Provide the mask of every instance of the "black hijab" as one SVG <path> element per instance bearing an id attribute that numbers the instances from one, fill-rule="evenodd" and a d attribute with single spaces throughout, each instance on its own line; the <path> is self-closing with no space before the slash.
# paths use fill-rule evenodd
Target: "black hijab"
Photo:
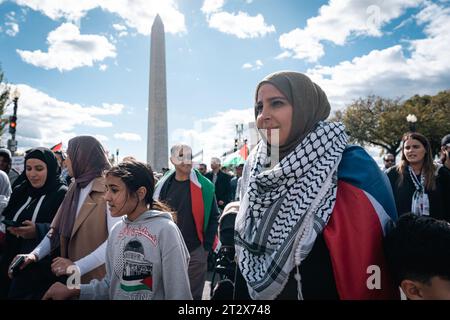
<path id="1" fill-rule="evenodd" d="M 9 202 L 3 213 L 5 217 L 11 218 L 10 215 L 14 215 L 17 210 L 27 201 L 28 197 L 37 198 L 45 194 L 50 194 L 57 191 L 64 184 L 61 180 L 59 174 L 57 174 L 57 160 L 53 153 L 49 148 L 39 147 L 30 150 L 25 157 L 24 173 L 24 181 L 22 182 L 14 189 Z M 40 188 L 34 188 L 31 184 L 26 176 L 26 167 L 28 159 L 38 159 L 44 162 L 47 167 L 47 176 L 45 184 Z"/>
<path id="2" fill-rule="evenodd" d="M 54 190 L 56 186 L 62 184 L 58 170 L 58 165 L 57 160 L 55 156 L 51 150 L 43 147 L 39 147 L 33 149 L 29 151 L 25 158 L 25 166 L 24 170 L 26 170 L 27 161 L 30 159 L 37 159 L 42 161 L 46 164 L 47 168 L 47 176 L 45 184 L 40 188 L 34 188 L 29 181 L 27 177 L 24 183 L 27 185 L 27 190 L 29 195 L 34 198 L 42 195 Z"/>

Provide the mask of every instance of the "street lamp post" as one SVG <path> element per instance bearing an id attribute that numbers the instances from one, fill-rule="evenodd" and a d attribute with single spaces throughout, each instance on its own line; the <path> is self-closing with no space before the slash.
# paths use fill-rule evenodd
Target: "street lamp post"
<path id="1" fill-rule="evenodd" d="M 409 125 L 409 129 L 411 132 L 415 132 L 416 131 L 416 127 L 417 117 L 413 114 L 408 114 L 406 118 L 407 121 Z"/>
<path id="2" fill-rule="evenodd" d="M 235 124 L 236 130 L 236 135 L 234 141 L 234 151 L 238 151 L 237 150 L 241 144 L 242 140 L 242 137 L 244 129 L 244 125 L 242 124 Z"/>
<path id="3" fill-rule="evenodd" d="M 239 142 L 241 142 L 244 129 L 244 125 L 242 124 L 237 124 L 235 125 L 236 127 L 236 138 L 237 138 Z"/>
<path id="4" fill-rule="evenodd" d="M 13 156 L 14 155 L 17 149 L 17 142 L 15 139 L 17 123 L 17 115 L 18 101 L 20 96 L 20 92 L 17 88 L 12 92 L 11 97 L 14 103 L 13 114 L 10 118 L 10 122 L 9 131 L 11 135 L 11 139 L 8 140 L 8 148 L 11 152 Z"/>

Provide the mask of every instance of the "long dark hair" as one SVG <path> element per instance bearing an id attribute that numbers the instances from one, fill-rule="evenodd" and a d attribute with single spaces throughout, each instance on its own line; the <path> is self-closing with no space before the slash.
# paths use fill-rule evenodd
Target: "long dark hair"
<path id="1" fill-rule="evenodd" d="M 447 159 L 446 154 L 445 152 L 441 150 L 440 159 L 441 163 L 444 164 L 445 164 L 445 163 Z"/>
<path id="2" fill-rule="evenodd" d="M 128 195 L 136 195 L 137 190 L 141 187 L 145 187 L 147 191 L 144 199 L 145 205 L 152 209 L 171 213 L 173 220 L 176 221 L 176 216 L 168 206 L 158 201 L 153 200 L 153 195 L 155 187 L 155 178 L 151 166 L 147 164 L 134 160 L 129 159 L 109 169 L 103 174 L 106 176 L 112 176 L 120 178 L 126 186 Z M 138 203 L 136 205 L 137 208 Z"/>
<path id="3" fill-rule="evenodd" d="M 432 155 L 431 146 L 427 138 L 423 135 L 417 132 L 409 132 L 404 134 L 402 138 L 402 151 L 400 163 L 397 167 L 397 171 L 400 177 L 399 182 L 399 186 L 403 184 L 405 170 L 409 164 L 404 152 L 404 146 L 406 141 L 410 139 L 418 140 L 424 147 L 426 152 L 424 156 L 422 168 L 422 172 L 425 177 L 425 188 L 428 190 L 435 190 L 435 171 L 436 169 L 433 163 Z"/>

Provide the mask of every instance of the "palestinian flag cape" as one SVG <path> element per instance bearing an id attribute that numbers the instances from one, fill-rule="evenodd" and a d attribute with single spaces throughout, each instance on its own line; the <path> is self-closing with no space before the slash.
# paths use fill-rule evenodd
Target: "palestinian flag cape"
<path id="1" fill-rule="evenodd" d="M 190 189 L 191 195 L 192 211 L 198 237 L 203 246 L 204 240 L 204 233 L 209 223 L 210 214 L 215 190 L 214 189 L 214 184 L 202 175 L 201 173 L 194 169 L 192 169 L 190 175 Z M 161 191 L 163 187 L 175 173 L 175 170 L 171 170 L 165 174 L 161 180 L 157 183 L 153 197 L 154 200 L 159 200 Z"/>
<path id="2" fill-rule="evenodd" d="M 399 299 L 399 290 L 393 285 L 383 252 L 383 239 L 397 219 L 397 212 L 391 187 L 387 177 L 378 167 L 374 161 L 362 148 L 355 146 L 350 146 L 343 152 L 343 157 L 338 169 L 338 186 L 336 200 L 332 215 L 323 232 L 324 238 L 330 253 L 337 290 L 341 299 L 361 299 L 365 300 L 380 299 Z"/>

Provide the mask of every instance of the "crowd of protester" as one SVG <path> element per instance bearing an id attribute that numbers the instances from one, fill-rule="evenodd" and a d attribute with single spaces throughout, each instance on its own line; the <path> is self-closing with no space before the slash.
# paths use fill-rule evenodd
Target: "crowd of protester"
<path id="1" fill-rule="evenodd" d="M 93 136 L 78 136 L 71 139 L 65 152 L 40 147 L 27 150 L 22 174 L 12 168 L 12 154 L 6 149 L 0 148 L 0 299 L 128 299 L 133 300 L 202 299 L 208 271 L 214 271 L 215 259 L 220 260 L 220 228 L 226 214 L 233 213 L 232 275 L 217 284 L 212 296 L 238 300 L 251 299 L 399 299 L 401 291 L 409 299 L 450 299 L 450 134 L 442 138 L 439 160 L 435 160 L 427 137 L 417 132 L 404 133 L 398 163 L 394 154 L 383 155 L 384 167 L 380 168 L 363 148 L 349 144 L 344 124 L 327 120 L 331 109 L 325 92 L 305 75 L 297 72 L 278 72 L 265 77 L 256 87 L 254 98 L 254 116 L 261 138 L 244 163 L 235 166 L 232 173 L 223 171 L 220 158 L 212 157 L 210 165 L 193 163 L 191 146 L 183 144 L 172 145 L 170 152 L 171 169 L 155 173 L 149 164 L 143 163 L 130 156 L 112 167 L 101 143 Z M 380 282 L 372 286 L 368 284 L 368 271 L 378 266 Z"/>

